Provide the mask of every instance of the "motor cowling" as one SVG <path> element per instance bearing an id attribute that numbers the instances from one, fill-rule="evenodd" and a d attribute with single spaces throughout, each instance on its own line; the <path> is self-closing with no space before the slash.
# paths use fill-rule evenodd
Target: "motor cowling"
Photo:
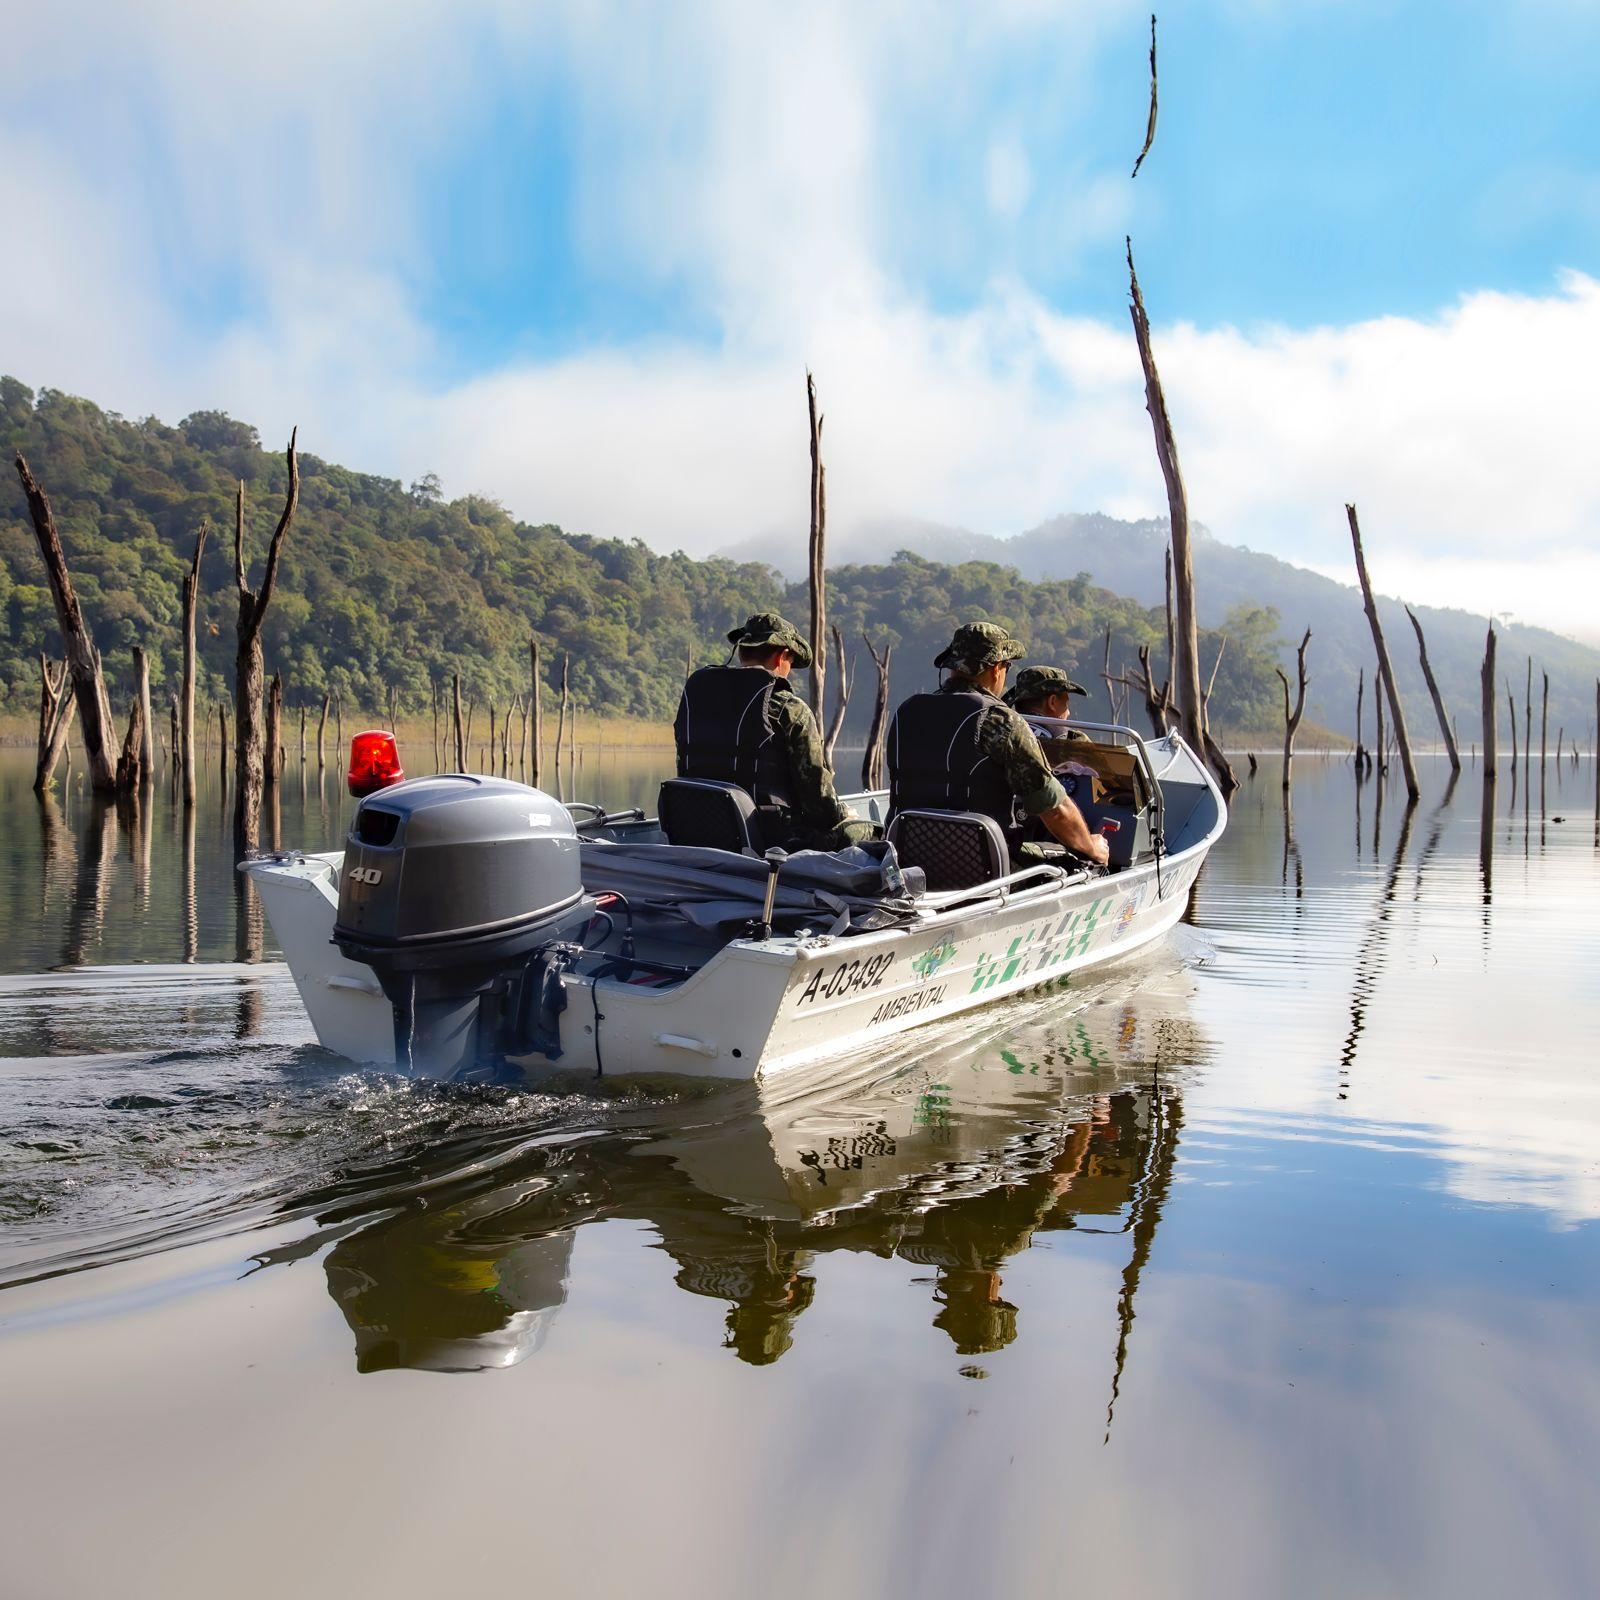
<path id="1" fill-rule="evenodd" d="M 347 958 L 371 966 L 394 1009 L 396 1061 L 430 1075 L 451 1076 L 517 1048 L 539 1048 L 539 1007 L 551 999 L 549 973 L 537 970 L 549 949 L 580 939 L 594 907 L 582 889 L 578 836 L 566 807 L 536 788 L 494 777 L 455 774 L 407 781 L 373 794 L 358 806 L 347 838 L 333 942 Z"/>

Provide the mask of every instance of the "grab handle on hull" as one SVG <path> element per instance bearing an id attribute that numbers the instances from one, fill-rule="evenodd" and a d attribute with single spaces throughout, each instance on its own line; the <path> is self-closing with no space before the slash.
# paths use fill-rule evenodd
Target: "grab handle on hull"
<path id="1" fill-rule="evenodd" d="M 664 1047 L 682 1049 L 709 1058 L 715 1058 L 719 1052 L 715 1044 L 688 1036 L 665 1033 L 653 1035 L 653 1042 Z"/>

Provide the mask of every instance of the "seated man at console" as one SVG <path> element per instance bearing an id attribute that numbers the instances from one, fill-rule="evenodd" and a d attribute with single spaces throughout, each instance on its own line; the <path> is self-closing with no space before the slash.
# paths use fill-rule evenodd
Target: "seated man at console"
<path id="1" fill-rule="evenodd" d="M 698 669 L 687 679 L 674 723 L 678 777 L 720 780 L 738 785 L 755 801 L 765 842 L 791 849 L 837 850 L 878 837 L 875 825 L 855 818 L 838 799 L 814 715 L 788 684 L 792 670 L 811 666 L 812 652 L 793 624 L 774 612 L 757 613 L 726 636 L 736 649 L 736 662 Z"/>
<path id="2" fill-rule="evenodd" d="M 1018 814 L 1036 819 L 1049 835 L 1082 857 L 1104 866 L 1110 857 L 1106 839 L 1090 834 L 1082 815 L 1048 765 L 1035 734 L 1018 713 L 1000 699 L 1012 661 L 1023 653 L 1023 646 L 997 624 L 977 622 L 958 627 L 950 645 L 935 658 L 934 666 L 951 674 L 936 692 L 913 695 L 898 708 L 887 735 L 891 814 L 912 809 L 975 811 L 992 817 L 1004 833 L 1014 861 L 1026 862 L 1030 854 Z"/>
<path id="3" fill-rule="evenodd" d="M 1087 695 L 1088 691 L 1056 666 L 1031 666 L 1021 670 L 1012 686 L 1003 697 L 1006 703 L 1025 716 L 1041 716 L 1064 722 L 1071 716 L 1070 697 L 1074 695 Z M 1072 741 L 1089 741 L 1089 735 L 1077 729 L 1061 728 L 1054 737 Z"/>

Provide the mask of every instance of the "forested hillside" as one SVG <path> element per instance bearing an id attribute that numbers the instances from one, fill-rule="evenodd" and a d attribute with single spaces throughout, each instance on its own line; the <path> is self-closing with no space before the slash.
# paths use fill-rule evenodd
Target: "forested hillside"
<path id="1" fill-rule="evenodd" d="M 315 703 L 330 689 L 351 709 L 383 706 L 393 686 L 410 707 L 427 705 L 433 685 L 460 671 L 469 694 L 503 700 L 527 686 L 529 634 L 537 634 L 545 652 L 547 686 L 558 681 L 561 653 L 571 651 L 573 696 L 584 709 L 670 719 L 687 660 L 721 659 L 726 630 L 750 611 L 775 606 L 804 623 L 806 592 L 763 563 L 656 554 L 640 540 L 601 539 L 517 522 L 496 502 L 470 495 L 445 503 L 431 478 L 403 484 L 331 464 L 302 452 L 302 499 L 264 631 L 268 671 L 283 671 L 289 705 Z M 204 698 L 231 689 L 236 605 L 231 562 L 234 484 L 246 482 L 248 544 L 259 566 L 284 493 L 282 450 L 264 451 L 253 427 L 207 411 L 174 425 L 107 414 L 88 401 L 0 378 L 0 434 L 8 465 L 0 486 L 0 681 L 6 711 L 31 712 L 37 700 L 38 652 L 59 653 L 54 614 L 11 457 L 23 453 L 50 494 L 67 554 L 116 695 L 126 695 L 134 643 L 149 650 L 158 705 L 177 681 L 181 584 L 201 519 L 210 519 L 200 606 Z M 985 616 L 1009 626 L 1030 644 L 1030 658 L 1073 666 L 1105 707 L 1098 676 L 1104 627 L 1113 626 L 1117 659 L 1132 662 L 1135 644 L 1163 639 L 1163 615 L 1076 577 L 1033 583 L 993 561 L 940 564 L 907 553 L 886 564 L 843 567 L 830 573 L 830 612 L 864 667 L 847 731 L 864 734 L 873 669 L 860 647 L 861 630 L 895 645 L 894 693 L 933 683 L 932 659 L 958 620 Z M 1213 698 L 1213 719 L 1228 728 L 1270 727 L 1278 720 L 1278 686 L 1271 667 L 1279 627 L 1274 613 L 1245 605 L 1228 618 L 1229 642 Z M 1202 644 L 1209 664 L 1218 640 Z"/>

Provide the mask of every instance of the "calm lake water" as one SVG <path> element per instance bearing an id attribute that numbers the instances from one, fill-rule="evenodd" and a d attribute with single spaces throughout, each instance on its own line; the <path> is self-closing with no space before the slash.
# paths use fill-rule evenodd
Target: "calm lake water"
<path id="1" fill-rule="evenodd" d="M 235 900 L 224 803 L 213 777 L 189 823 L 161 789 L 137 814 L 96 809 L 76 779 L 41 809 L 21 754 L 0 753 L 0 1589 L 6 1597 L 535 1594 L 634 1595 L 1592 1596 L 1600 1585 L 1600 1075 L 1600 850 L 1592 764 L 1500 786 L 1485 822 L 1479 781 L 1430 763 L 1416 810 L 1334 761 L 1301 757 L 1291 821 L 1270 763 L 1244 790 L 1175 939 L 1129 968 L 924 1032 L 775 1101 L 741 1088 L 659 1095 L 447 1090 L 358 1073 L 316 1047 L 261 922 Z M 333 845 L 352 811 L 337 778 L 290 768 L 278 802 L 284 844 Z M 613 805 L 649 800 L 661 756 L 588 758 L 577 792 Z"/>

